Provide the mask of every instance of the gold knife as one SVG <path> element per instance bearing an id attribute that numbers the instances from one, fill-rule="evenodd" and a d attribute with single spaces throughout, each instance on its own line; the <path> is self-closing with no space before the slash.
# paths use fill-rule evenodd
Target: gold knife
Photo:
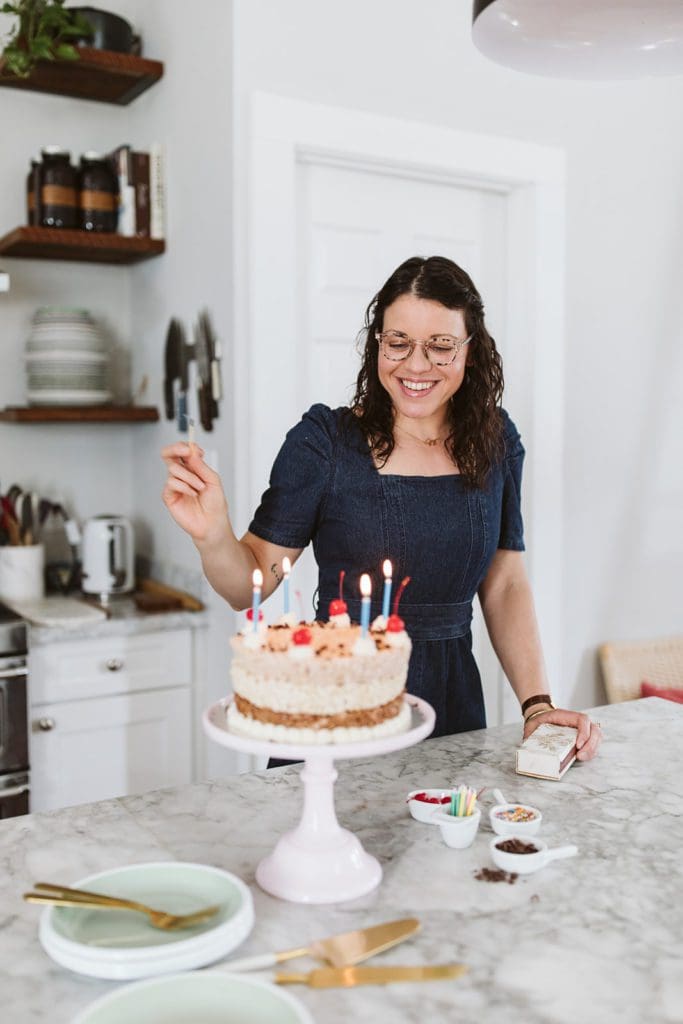
<path id="1" fill-rule="evenodd" d="M 335 967 L 358 963 L 371 957 L 399 943 L 417 932 L 420 928 L 420 921 L 415 918 L 406 918 L 342 934 L 313 942 L 309 945 L 282 952 L 272 953 L 229 961 L 225 965 L 229 971 L 246 971 L 267 968 L 293 958 L 306 955 L 327 961 Z"/>
<path id="2" fill-rule="evenodd" d="M 372 966 L 332 968 L 320 968 L 307 973 L 277 973 L 273 980 L 279 984 L 301 983 L 313 988 L 352 987 L 359 985 L 381 985 L 401 981 L 419 981 L 449 979 L 459 977 L 468 971 L 468 965 L 458 963 L 446 965 L 418 966 Z"/>

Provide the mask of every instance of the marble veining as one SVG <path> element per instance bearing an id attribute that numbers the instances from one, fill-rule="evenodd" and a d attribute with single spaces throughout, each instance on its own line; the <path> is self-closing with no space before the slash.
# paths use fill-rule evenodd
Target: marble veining
<path id="1" fill-rule="evenodd" d="M 599 758 L 573 767 L 560 782 L 536 780 L 514 774 L 514 749 L 520 737 L 519 726 L 506 726 L 430 741 L 394 754 L 337 763 L 336 804 L 338 817 L 383 864 L 384 880 L 372 894 L 345 904 L 318 906 L 285 903 L 263 893 L 254 882 L 255 867 L 281 833 L 297 823 L 302 805 L 298 767 L 290 767 L 0 822 L 0 983 L 2 1019 L 15 1024 L 69 1021 L 76 1012 L 116 984 L 80 977 L 54 965 L 41 950 L 36 934 L 40 908 L 23 904 L 21 894 L 35 879 L 73 881 L 89 873 L 133 862 L 176 859 L 212 864 L 238 874 L 253 889 L 256 917 L 255 929 L 235 956 L 292 947 L 317 937 L 403 916 L 419 916 L 423 930 L 410 941 L 376 958 L 378 963 L 415 964 L 464 960 L 470 973 L 456 981 L 326 991 L 294 990 L 320 1024 L 340 1024 L 354 1019 L 409 1024 L 424 1022 L 559 1024 L 668 1024 L 683 1021 L 683 752 L 683 707 L 654 698 L 598 709 L 606 736 Z M 410 819 L 404 799 L 410 789 L 460 784 L 501 788 L 506 797 L 539 806 L 544 815 L 540 836 L 552 846 L 576 842 L 579 856 L 554 863 L 512 885 L 482 882 L 473 877 L 478 868 L 491 865 L 486 814 L 472 848 L 462 851 L 447 849 L 436 828 Z M 481 809 L 491 805 L 485 793 Z"/>

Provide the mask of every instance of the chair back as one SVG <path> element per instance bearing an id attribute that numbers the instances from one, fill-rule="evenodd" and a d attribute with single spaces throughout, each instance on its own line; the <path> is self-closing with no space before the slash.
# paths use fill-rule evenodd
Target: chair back
<path id="1" fill-rule="evenodd" d="M 597 651 L 609 704 L 641 697 L 641 683 L 647 682 L 660 687 L 683 690 L 683 636 L 670 637 L 634 642 L 615 642 L 602 644 Z"/>

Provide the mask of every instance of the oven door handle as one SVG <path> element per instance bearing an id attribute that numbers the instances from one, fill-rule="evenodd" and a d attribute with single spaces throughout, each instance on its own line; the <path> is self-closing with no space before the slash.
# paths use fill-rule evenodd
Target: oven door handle
<path id="1" fill-rule="evenodd" d="M 18 666 L 14 668 L 0 669 L 0 683 L 5 679 L 27 675 L 27 670 L 26 666 Z"/>
<path id="2" fill-rule="evenodd" d="M 23 784 L 14 787 L 10 787 L 6 789 L 0 789 L 0 803 L 5 799 L 22 795 L 29 792 L 30 788 L 29 784 Z"/>

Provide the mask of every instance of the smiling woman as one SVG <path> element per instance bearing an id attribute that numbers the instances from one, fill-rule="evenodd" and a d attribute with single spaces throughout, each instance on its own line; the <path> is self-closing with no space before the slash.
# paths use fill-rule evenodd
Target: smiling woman
<path id="1" fill-rule="evenodd" d="M 482 299 L 467 273 L 447 258 L 414 258 L 400 265 L 369 304 L 365 321 L 365 343 L 354 397 L 348 409 L 314 405 L 289 432 L 272 468 L 270 482 L 246 534 L 239 540 L 232 530 L 220 481 L 195 446 L 179 443 L 163 450 L 169 473 L 163 499 L 174 518 L 194 538 L 208 579 L 236 610 L 250 606 L 252 571 L 263 570 L 262 599 L 267 599 L 281 581 L 273 571 L 286 556 L 293 564 L 310 541 L 319 567 L 319 618 L 336 598 L 340 572 L 354 578 L 371 571 L 373 596 L 382 593 L 381 565 L 388 556 L 395 578 L 411 577 L 400 611 L 412 643 L 407 691 L 428 701 L 436 711 L 435 736 L 480 728 L 486 724 L 481 682 L 472 651 L 472 602 L 478 594 L 495 651 L 528 719 L 523 726 L 526 736 L 544 721 L 577 727 L 578 759 L 593 757 L 601 737 L 585 715 L 553 707 L 525 568 L 520 496 L 524 449 L 515 425 L 500 405 L 503 387 L 502 363 L 494 341 L 486 329 Z M 357 622 L 362 602 L 351 597 L 347 611 Z M 372 616 L 381 613 L 378 600 Z"/>

